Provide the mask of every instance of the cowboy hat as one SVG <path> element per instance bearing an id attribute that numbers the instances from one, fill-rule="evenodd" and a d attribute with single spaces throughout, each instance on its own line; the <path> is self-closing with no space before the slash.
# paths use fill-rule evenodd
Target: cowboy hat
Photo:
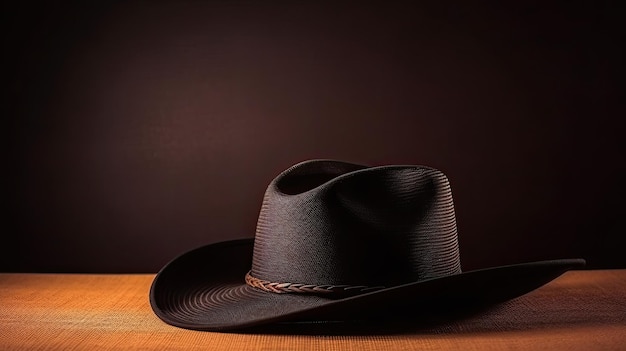
<path id="1" fill-rule="evenodd" d="M 438 170 L 423 166 L 387 166 L 371 167 L 333 160 L 312 160 L 300 163 L 284 171 L 269 184 L 262 203 L 254 239 L 233 240 L 204 246 L 187 252 L 172 260 L 156 276 L 150 289 L 150 303 L 156 315 L 168 324 L 189 329 L 216 331 L 233 330 L 279 322 L 310 320 L 347 320 L 408 311 L 412 314 L 458 306 L 491 305 L 520 296 L 545 284 L 570 269 L 583 266 L 583 259 L 552 260 L 495 267 L 465 272 L 461 271 L 455 214 L 450 186 L 447 177 Z"/>

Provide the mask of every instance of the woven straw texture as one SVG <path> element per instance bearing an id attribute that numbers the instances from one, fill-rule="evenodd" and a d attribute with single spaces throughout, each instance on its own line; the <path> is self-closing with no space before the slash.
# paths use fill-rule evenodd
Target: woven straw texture
<path id="1" fill-rule="evenodd" d="M 383 315 L 392 315 L 391 320 L 419 315 L 422 321 L 438 318 L 446 311 L 459 312 L 468 308 L 493 304 L 519 296 L 548 282 L 567 270 L 584 264 L 583 260 L 547 261 L 461 273 L 455 214 L 450 184 L 443 172 L 424 166 L 391 166 L 369 167 L 333 160 L 313 160 L 300 163 L 281 173 L 268 186 L 260 212 L 254 241 L 238 240 L 209 245 L 189 251 L 171 261 L 157 274 L 150 293 L 152 306 L 156 314 L 169 324 L 190 329 L 217 331 L 233 330 L 278 322 L 305 320 L 343 321 L 350 320 L 380 320 Z"/>
<path id="2" fill-rule="evenodd" d="M 408 325 L 341 328 L 334 326 L 321 326 L 277 327 L 273 333 L 259 333 L 237 334 L 202 332 L 182 329 L 165 324 L 154 315 L 146 298 L 154 275 L 78 275 L 0 274 L 0 350 L 216 350 L 452 350 L 460 349 L 467 350 L 623 350 L 626 343 L 626 270 L 607 271 L 571 271 L 541 288 L 474 317 L 429 328 Z"/>

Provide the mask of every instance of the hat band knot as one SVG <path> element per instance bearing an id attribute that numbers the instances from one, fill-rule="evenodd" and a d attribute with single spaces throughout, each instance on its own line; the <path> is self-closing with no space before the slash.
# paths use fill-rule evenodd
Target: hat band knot
<path id="1" fill-rule="evenodd" d="M 287 293 L 312 294 L 331 295 L 355 295 L 386 288 L 383 286 L 378 286 L 372 287 L 360 285 L 359 286 L 343 285 L 318 285 L 297 283 L 279 282 L 272 282 L 253 277 L 250 271 L 245 274 L 245 281 L 247 285 L 269 292 L 282 294 Z"/>

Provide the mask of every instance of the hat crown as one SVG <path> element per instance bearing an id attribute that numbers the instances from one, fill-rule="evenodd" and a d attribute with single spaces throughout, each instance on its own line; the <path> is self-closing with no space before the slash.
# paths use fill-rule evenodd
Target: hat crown
<path id="1" fill-rule="evenodd" d="M 455 216 L 450 185 L 445 175 L 438 170 L 422 166 L 400 166 L 368 167 L 344 162 L 328 160 L 314 160 L 298 164 L 283 172 L 271 182 L 266 191 L 257 224 L 251 275 L 265 281 L 325 285 L 390 286 L 461 273 Z"/>

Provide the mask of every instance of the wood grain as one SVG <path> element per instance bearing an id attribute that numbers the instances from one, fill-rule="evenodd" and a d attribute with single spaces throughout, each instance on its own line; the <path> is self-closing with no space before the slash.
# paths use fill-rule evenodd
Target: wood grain
<path id="1" fill-rule="evenodd" d="M 0 350 L 51 350 L 62 349 L 83 350 L 106 349 L 141 350 L 161 349 L 176 350 L 376 350 L 449 350 L 453 349 L 476 350 L 626 350 L 626 270 L 605 270 L 601 271 L 577 271 L 569 272 L 547 285 L 531 293 L 474 316 L 430 327 L 405 325 L 401 329 L 383 328 L 378 330 L 338 329 L 329 326 L 322 332 L 314 327 L 301 326 L 298 332 L 287 328 L 269 333 L 252 332 L 244 333 L 215 333 L 184 330 L 165 324 L 153 314 L 148 301 L 148 291 L 154 275 L 0 274 Z"/>

